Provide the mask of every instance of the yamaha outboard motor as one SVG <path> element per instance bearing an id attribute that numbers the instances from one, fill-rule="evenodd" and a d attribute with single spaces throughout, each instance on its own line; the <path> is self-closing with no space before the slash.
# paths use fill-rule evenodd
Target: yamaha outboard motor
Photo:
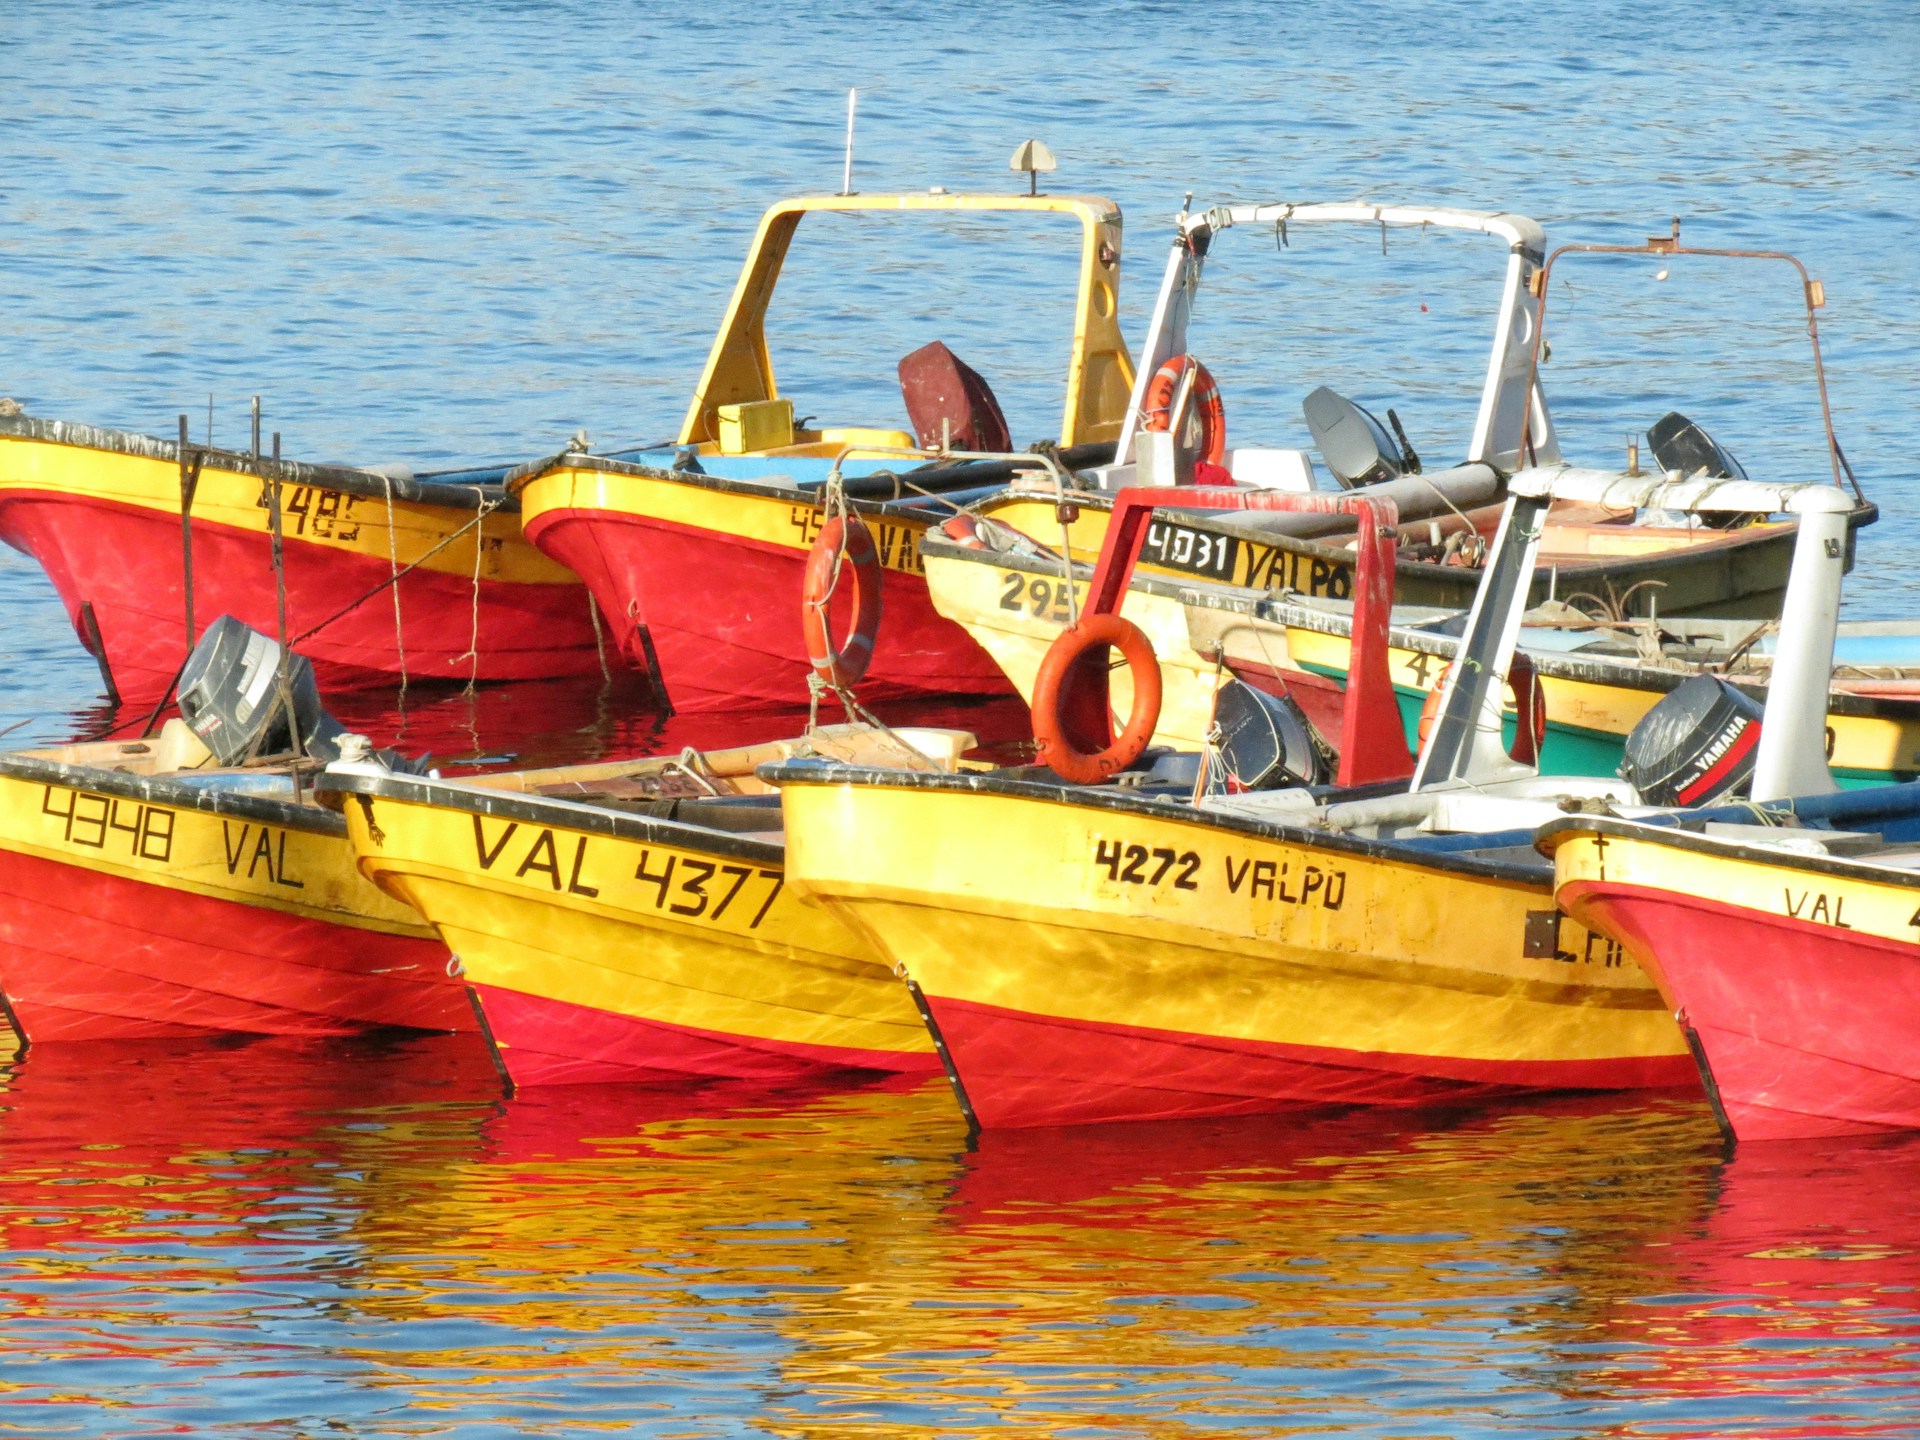
<path id="1" fill-rule="evenodd" d="M 1220 688 L 1215 699 L 1214 726 L 1219 738 L 1211 745 L 1200 787 L 1200 794 L 1222 794 L 1323 784 L 1331 777 L 1328 756 L 1301 708 L 1290 697 L 1271 695 L 1237 679 L 1228 679 Z"/>
<path id="2" fill-rule="evenodd" d="M 1413 468 L 1385 427 L 1368 411 L 1323 385 L 1306 396 L 1301 407 L 1309 429 L 1325 464 L 1344 488 L 1353 488 L 1398 478 Z"/>
<path id="3" fill-rule="evenodd" d="M 278 681 L 280 647 L 273 639 L 224 614 L 206 628 L 183 669 L 178 686 L 181 716 L 223 767 L 238 764 L 251 756 L 289 753 L 295 747 Z M 289 656 L 287 668 L 294 715 L 306 752 L 323 763 L 338 758 L 337 738 L 344 730 L 323 707 L 310 662 L 296 654 Z"/>
<path id="4" fill-rule="evenodd" d="M 1645 802 L 1654 805 L 1694 805 L 1727 796 L 1747 785 L 1756 761 L 1763 706 L 1717 675 L 1701 674 L 1688 679 L 1657 703 L 1637 724 L 1626 739 L 1619 775 L 1633 785 Z"/>

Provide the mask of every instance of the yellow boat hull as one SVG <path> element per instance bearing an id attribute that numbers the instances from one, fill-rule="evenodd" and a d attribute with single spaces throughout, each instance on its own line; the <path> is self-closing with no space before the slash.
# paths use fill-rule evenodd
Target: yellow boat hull
<path id="1" fill-rule="evenodd" d="M 1652 674 L 1641 684 L 1556 673 L 1555 657 L 1546 656 L 1537 671 L 1546 699 L 1548 726 L 1540 763 L 1545 774 L 1616 774 L 1627 734 L 1668 692 L 1658 687 Z M 1909 702 L 1836 695 L 1827 722 L 1830 739 L 1829 765 L 1839 783 L 1851 787 L 1886 784 L 1920 774 L 1920 708 Z M 1344 681 L 1351 651 L 1348 637 L 1290 623 L 1282 639 L 1269 644 L 1295 669 Z M 1394 645 L 1389 652 L 1389 671 L 1410 723 L 1439 682 L 1447 661 L 1435 654 Z M 1235 658 L 1246 658 L 1253 644 L 1250 637 L 1237 641 Z M 1685 676 L 1669 670 L 1664 676 L 1670 684 Z"/>
<path id="2" fill-rule="evenodd" d="M 1087 583 L 1034 569 L 997 563 L 984 552 L 966 552 L 965 559 L 951 552 L 924 555 L 926 582 L 934 609 L 959 625 L 989 655 L 1023 700 L 1030 704 L 1039 667 L 1054 640 L 1086 603 Z M 1161 674 L 1162 704 L 1152 743 L 1198 750 L 1210 726 L 1215 693 L 1225 673 L 1217 664 L 1198 655 L 1189 644 L 1184 607 L 1175 596 L 1135 585 L 1126 592 L 1119 613 L 1139 626 L 1151 641 Z M 1124 668 L 1112 673 L 1112 703 L 1118 714 L 1129 714 L 1132 702 L 1132 674 Z"/>
<path id="3" fill-rule="evenodd" d="M 349 833 L 366 876 L 425 916 L 460 961 L 511 1079 L 519 1085 L 589 1081 L 794 1080 L 836 1071 L 933 1072 L 938 1059 L 907 989 L 857 937 L 787 888 L 778 843 L 586 807 L 396 777 L 369 781 L 345 799 Z"/>
<path id="4" fill-rule="evenodd" d="M 1370 842 L 1324 840 L 1121 795 L 990 779 L 905 777 L 878 771 L 783 771 L 791 882 L 858 929 L 915 984 L 972 1119 L 984 1128 L 1245 1113 L 1311 1102 L 1409 1104 L 1528 1089 L 1691 1085 L 1694 1073 L 1681 1036 L 1650 980 L 1618 951 L 1553 910 L 1550 876 L 1536 868 L 1413 855 Z"/>

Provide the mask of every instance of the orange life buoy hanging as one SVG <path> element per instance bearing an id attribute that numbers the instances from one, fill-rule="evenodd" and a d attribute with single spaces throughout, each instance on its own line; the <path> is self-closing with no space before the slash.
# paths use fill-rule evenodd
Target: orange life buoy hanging
<path id="1" fill-rule="evenodd" d="M 1031 710 L 1039 761 L 1072 784 L 1097 784 L 1140 758 L 1157 727 L 1161 703 L 1161 676 L 1151 643 L 1137 625 L 1115 614 L 1086 614 L 1056 637 L 1043 660 L 1035 682 Z M 1131 670 L 1134 698 L 1125 728 L 1115 738 L 1105 686 L 1092 681 L 1094 672 L 1104 681 L 1109 650 L 1117 649 Z"/>
<path id="2" fill-rule="evenodd" d="M 1523 652 L 1515 651 L 1507 677 L 1509 699 L 1517 713 L 1513 742 L 1506 747 L 1509 757 L 1520 764 L 1537 766 L 1547 730 L 1547 707 L 1544 689 L 1533 660 Z M 1456 667 L 1452 662 L 1444 668 L 1424 703 L 1418 725 L 1419 739 L 1423 746 L 1437 716 L 1446 682 Z"/>
<path id="3" fill-rule="evenodd" d="M 1191 370 L 1193 376 L 1189 402 L 1200 423 L 1202 438 L 1198 459 L 1215 466 L 1223 463 L 1226 450 L 1224 408 L 1218 387 L 1207 368 L 1189 353 L 1170 358 L 1154 374 L 1144 398 L 1142 426 L 1146 431 L 1161 432 L 1169 430 L 1173 423 L 1172 407 L 1183 380 Z"/>
<path id="4" fill-rule="evenodd" d="M 1507 683 L 1516 708 L 1516 728 L 1513 742 L 1508 748 L 1509 756 L 1521 764 L 1538 766 L 1547 728 L 1547 704 L 1543 685 L 1532 658 L 1520 650 L 1514 652 L 1507 676 Z"/>
<path id="5" fill-rule="evenodd" d="M 823 681 L 838 688 L 851 688 L 865 676 L 872 660 L 882 613 L 882 567 L 871 532 L 857 514 L 848 513 L 827 518 L 809 554 L 803 580 L 802 624 L 808 658 L 815 674 Z M 835 644 L 829 609 L 844 567 L 850 570 L 853 590 L 853 622 L 845 641 Z"/>

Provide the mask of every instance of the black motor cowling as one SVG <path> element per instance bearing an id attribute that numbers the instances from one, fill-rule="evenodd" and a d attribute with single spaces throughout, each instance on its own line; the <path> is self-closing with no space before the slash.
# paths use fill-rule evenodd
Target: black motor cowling
<path id="1" fill-rule="evenodd" d="M 1683 476 L 1703 475 L 1707 478 L 1745 480 L 1748 476 L 1740 462 L 1699 425 L 1677 412 L 1669 412 L 1654 423 L 1647 433 L 1649 448 L 1662 471 L 1677 472 Z M 1707 511 L 1700 514 L 1700 523 L 1712 529 L 1733 529 L 1763 517 L 1737 512 Z"/>
<path id="2" fill-rule="evenodd" d="M 1313 390 L 1303 401 L 1303 414 L 1323 461 L 1343 488 L 1354 488 L 1400 477 L 1412 468 L 1386 427 L 1364 408 L 1325 386 Z"/>
<path id="3" fill-rule="evenodd" d="M 1747 474 L 1737 459 L 1695 422 L 1677 412 L 1669 412 L 1654 423 L 1647 432 L 1649 447 L 1656 462 L 1663 471 L 1677 471 L 1684 477 L 1704 473 L 1707 478 L 1748 479 Z"/>
<path id="4" fill-rule="evenodd" d="M 1331 777 L 1328 756 L 1304 713 L 1292 698 L 1268 694 L 1238 679 L 1228 679 L 1220 688 L 1215 699 L 1214 726 L 1217 737 L 1210 745 L 1200 789 L 1202 794 L 1220 794 L 1323 784 Z"/>
<path id="5" fill-rule="evenodd" d="M 235 765 L 253 756 L 283 754 L 296 747 L 278 682 L 281 647 L 273 639 L 224 614 L 204 629 L 179 678 L 180 715 L 222 765 Z M 344 731 L 323 706 L 310 662 L 295 653 L 286 662 L 294 716 L 305 752 L 323 762 L 338 758 L 337 739 Z"/>
<path id="6" fill-rule="evenodd" d="M 1694 805 L 1727 796 L 1745 787 L 1752 775 L 1761 727 L 1762 705 L 1717 675 L 1701 674 L 1688 679 L 1657 703 L 1628 734 L 1619 774 L 1632 784 L 1646 803 L 1657 805 Z"/>

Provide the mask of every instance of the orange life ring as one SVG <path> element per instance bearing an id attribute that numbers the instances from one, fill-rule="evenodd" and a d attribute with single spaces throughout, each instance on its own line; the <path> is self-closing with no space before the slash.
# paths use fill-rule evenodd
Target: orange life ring
<path id="1" fill-rule="evenodd" d="M 802 625 L 809 662 L 818 678 L 836 687 L 849 688 L 859 683 L 870 667 L 882 613 L 882 567 L 871 532 L 857 514 L 829 517 L 823 524 L 807 560 L 803 582 Z M 851 566 L 854 605 L 852 625 L 847 638 L 837 646 L 832 636 L 829 609 L 843 561 Z"/>
<path id="2" fill-rule="evenodd" d="M 1170 358 L 1154 374 L 1144 397 L 1142 429 L 1153 432 L 1166 432 L 1173 423 L 1171 408 L 1184 376 L 1191 370 L 1193 377 L 1190 399 L 1198 414 L 1202 432 L 1200 460 L 1215 466 L 1222 465 L 1226 451 L 1224 407 L 1217 385 L 1207 368 L 1189 353 Z"/>
<path id="3" fill-rule="evenodd" d="M 1507 677 L 1509 699 L 1516 711 L 1516 726 L 1513 741 L 1507 748 L 1508 756 L 1520 764 L 1537 766 L 1547 728 L 1547 707 L 1544 688 L 1532 659 L 1523 652 L 1515 651 Z M 1441 697 L 1448 677 L 1456 667 L 1449 662 L 1426 698 L 1418 724 L 1418 739 L 1424 745 L 1439 710 Z M 1521 704 L 1520 696 L 1525 691 L 1529 703 Z"/>
<path id="4" fill-rule="evenodd" d="M 1134 762 L 1143 753 L 1157 726 L 1161 704 L 1161 676 L 1151 643 L 1137 625 L 1115 614 L 1086 614 L 1056 637 L 1043 660 L 1035 681 L 1031 710 L 1039 761 L 1072 784 L 1096 784 Z M 1112 722 L 1104 694 L 1098 696 L 1097 713 L 1085 678 L 1091 668 L 1105 668 L 1109 649 L 1119 649 L 1133 676 L 1133 702 L 1126 726 L 1117 738 L 1112 736 Z"/>

